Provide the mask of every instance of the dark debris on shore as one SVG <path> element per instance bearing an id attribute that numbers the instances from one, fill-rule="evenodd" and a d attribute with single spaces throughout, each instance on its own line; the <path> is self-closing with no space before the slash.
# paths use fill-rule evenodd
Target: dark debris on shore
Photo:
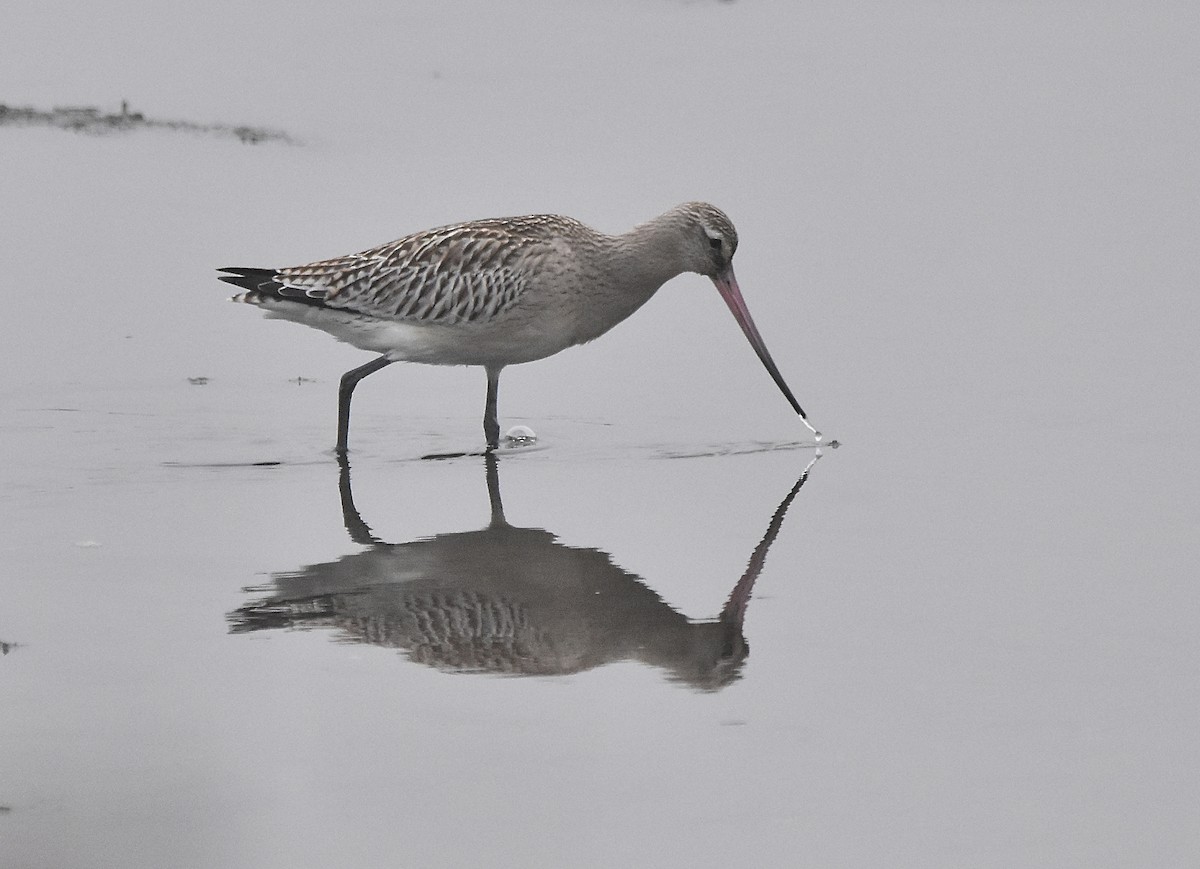
<path id="1" fill-rule="evenodd" d="M 29 107 L 15 107 L 0 103 L 0 126 L 48 126 L 85 133 L 102 134 L 143 129 L 162 129 L 196 133 L 230 135 L 247 144 L 275 141 L 290 144 L 299 144 L 296 140 L 284 132 L 267 128 L 244 125 L 206 124 L 184 121 L 147 118 L 143 113 L 130 111 L 126 101 L 122 101 L 119 113 L 103 113 L 100 108 L 92 106 L 57 106 L 47 111 Z"/>

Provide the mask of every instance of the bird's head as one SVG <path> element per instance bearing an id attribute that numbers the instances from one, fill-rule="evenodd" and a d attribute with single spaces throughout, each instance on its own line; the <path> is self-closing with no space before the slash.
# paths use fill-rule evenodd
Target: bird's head
<path id="1" fill-rule="evenodd" d="M 713 279 L 730 272 L 732 259 L 738 244 L 737 232 L 729 218 L 719 209 L 705 202 L 690 202 L 677 207 L 671 212 L 681 236 L 683 257 L 687 270 L 704 275 Z"/>

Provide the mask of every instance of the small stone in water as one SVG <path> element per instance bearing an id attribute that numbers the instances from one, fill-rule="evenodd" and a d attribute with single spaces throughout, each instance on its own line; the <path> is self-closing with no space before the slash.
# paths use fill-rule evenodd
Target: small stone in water
<path id="1" fill-rule="evenodd" d="M 520 425 L 512 427 L 506 434 L 505 437 L 506 442 L 517 445 L 531 444 L 537 442 L 537 436 L 533 430 L 526 426 Z"/>

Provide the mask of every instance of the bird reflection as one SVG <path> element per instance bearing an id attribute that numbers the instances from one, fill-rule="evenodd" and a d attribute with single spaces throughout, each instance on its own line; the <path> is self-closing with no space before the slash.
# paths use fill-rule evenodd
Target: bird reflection
<path id="1" fill-rule="evenodd" d="M 605 551 L 564 545 L 545 529 L 514 527 L 504 519 L 497 458 L 490 452 L 483 457 L 492 516 L 486 528 L 397 544 L 379 541 L 354 506 L 348 461 L 342 458 L 339 483 L 344 523 L 353 540 L 370 548 L 335 560 L 273 575 L 270 585 L 245 590 L 267 595 L 228 614 L 233 633 L 279 628 L 333 628 L 341 641 L 367 643 L 402 650 L 411 660 L 447 671 L 541 676 L 577 673 L 617 661 L 633 660 L 664 670 L 670 679 L 700 690 L 718 690 L 738 679 L 749 649 L 742 630 L 751 591 L 790 506 L 816 460 L 809 463 L 771 517 L 765 533 L 716 619 L 692 621 L 670 606 L 640 578 L 617 566 Z"/>

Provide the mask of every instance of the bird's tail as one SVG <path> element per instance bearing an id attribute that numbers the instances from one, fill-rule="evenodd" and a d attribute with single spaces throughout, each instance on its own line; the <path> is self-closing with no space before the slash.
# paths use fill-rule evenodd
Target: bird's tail
<path id="1" fill-rule="evenodd" d="M 282 285 L 275 279 L 276 272 L 272 269 L 237 267 L 227 267 L 217 270 L 225 273 L 218 276 L 220 280 L 239 287 L 254 293 L 276 294 Z"/>

